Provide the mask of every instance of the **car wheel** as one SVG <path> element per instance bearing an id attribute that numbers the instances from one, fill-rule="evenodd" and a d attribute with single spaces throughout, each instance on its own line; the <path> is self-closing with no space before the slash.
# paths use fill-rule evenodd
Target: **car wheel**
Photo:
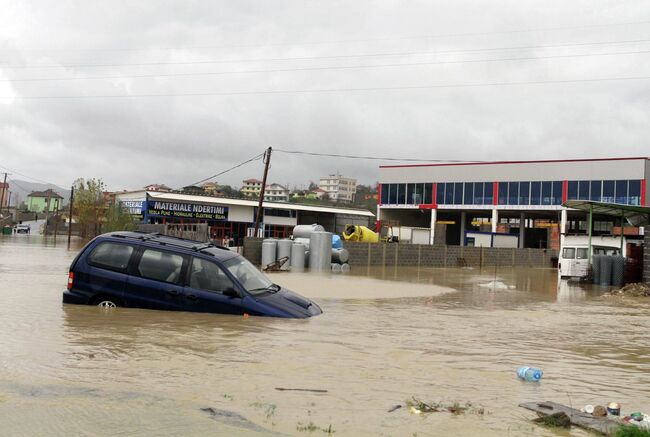
<path id="1" fill-rule="evenodd" d="M 120 304 L 118 300 L 114 298 L 106 296 L 102 297 L 100 297 L 95 300 L 93 304 L 101 308 L 109 309 L 111 308 L 115 308 L 120 306 Z"/>

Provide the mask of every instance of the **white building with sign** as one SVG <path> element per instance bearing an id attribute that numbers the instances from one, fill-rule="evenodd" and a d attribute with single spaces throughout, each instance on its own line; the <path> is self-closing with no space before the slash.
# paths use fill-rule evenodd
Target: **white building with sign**
<path id="1" fill-rule="evenodd" d="M 209 228 L 211 238 L 218 240 L 225 236 L 234 237 L 238 246 L 254 225 L 258 204 L 258 200 L 238 199 L 174 193 L 150 192 L 142 190 L 116 193 L 116 199 L 136 217 L 146 223 L 176 223 L 180 224 L 207 223 Z M 368 225 L 374 222 L 374 214 L 368 210 L 265 201 L 262 222 L 265 237 L 287 238 L 295 225 L 318 223 L 324 226 L 328 231 L 341 234 L 346 224 Z"/>

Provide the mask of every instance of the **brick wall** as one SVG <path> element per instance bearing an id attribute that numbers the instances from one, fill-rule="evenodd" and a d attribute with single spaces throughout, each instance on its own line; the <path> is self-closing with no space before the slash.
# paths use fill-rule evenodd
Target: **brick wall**
<path id="1" fill-rule="evenodd" d="M 345 242 L 344 246 L 350 253 L 349 264 L 353 266 L 403 265 L 441 267 L 471 266 L 475 267 L 486 266 L 516 266 L 551 267 L 551 259 L 558 256 L 558 252 L 553 250 L 535 249 L 487 248 L 437 245 L 438 246 L 388 243 L 389 244 L 375 244 Z M 245 238 L 244 243 L 244 256 L 257 266 L 261 263 L 261 256 L 262 238 Z"/>

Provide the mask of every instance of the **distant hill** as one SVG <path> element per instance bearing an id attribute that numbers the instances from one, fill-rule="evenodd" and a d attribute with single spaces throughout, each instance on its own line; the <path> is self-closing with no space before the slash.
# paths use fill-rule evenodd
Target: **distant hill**
<path id="1" fill-rule="evenodd" d="M 70 193 L 70 189 L 63 189 L 55 185 L 31 182 L 16 179 L 8 180 L 9 186 L 9 190 L 12 196 L 11 201 L 12 207 L 17 200 L 19 204 L 25 201 L 27 196 L 34 191 L 43 191 L 51 188 L 51 189 L 64 198 L 63 204 L 68 204 Z"/>

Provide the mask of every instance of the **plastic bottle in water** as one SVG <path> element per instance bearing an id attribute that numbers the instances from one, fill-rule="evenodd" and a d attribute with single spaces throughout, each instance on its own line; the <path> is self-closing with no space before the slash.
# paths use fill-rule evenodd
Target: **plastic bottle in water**
<path id="1" fill-rule="evenodd" d="M 532 382 L 536 382 L 540 380 L 543 374 L 543 370 L 533 367 L 523 366 L 518 368 L 517 374 L 520 379 Z"/>

